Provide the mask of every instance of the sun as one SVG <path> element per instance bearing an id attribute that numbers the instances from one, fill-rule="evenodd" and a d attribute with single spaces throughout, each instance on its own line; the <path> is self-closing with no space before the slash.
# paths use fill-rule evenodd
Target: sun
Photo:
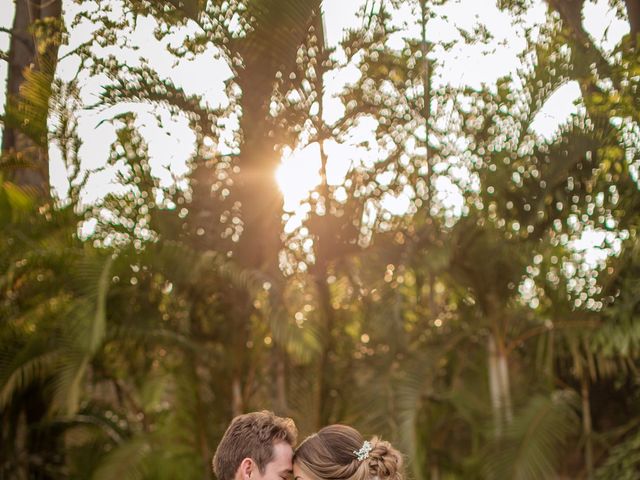
<path id="1" fill-rule="evenodd" d="M 320 152 L 318 143 L 313 143 L 301 149 L 287 152 L 283 156 L 280 164 L 275 173 L 276 181 L 284 197 L 284 211 L 294 211 L 299 204 L 308 197 L 310 191 L 319 184 L 321 179 L 320 172 Z"/>

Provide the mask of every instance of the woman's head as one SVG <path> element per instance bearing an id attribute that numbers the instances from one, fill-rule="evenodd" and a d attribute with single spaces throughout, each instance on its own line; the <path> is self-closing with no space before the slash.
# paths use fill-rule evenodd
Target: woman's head
<path id="1" fill-rule="evenodd" d="M 387 442 L 379 440 L 375 437 L 366 443 L 361 434 L 353 428 L 345 425 L 331 425 L 306 438 L 296 450 L 294 457 L 294 480 L 402 480 L 402 455 Z"/>

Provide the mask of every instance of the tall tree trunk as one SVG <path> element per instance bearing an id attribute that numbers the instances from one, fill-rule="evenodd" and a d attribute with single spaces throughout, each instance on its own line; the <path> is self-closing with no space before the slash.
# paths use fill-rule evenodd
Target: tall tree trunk
<path id="1" fill-rule="evenodd" d="M 232 417 L 245 413 L 245 401 L 246 397 L 245 393 L 249 388 L 249 372 L 247 366 L 247 342 L 251 340 L 250 331 L 250 319 L 252 308 L 251 304 L 252 300 L 247 292 L 239 292 L 234 303 L 236 317 L 233 324 L 233 344 L 231 349 L 232 363 L 231 400 Z"/>
<path id="2" fill-rule="evenodd" d="M 281 346 L 276 344 L 273 349 L 273 353 L 275 364 L 275 372 L 276 377 L 275 382 L 275 395 L 274 410 L 276 414 L 286 416 L 288 411 L 286 379 L 286 369 L 287 359 L 285 350 Z"/>
<path id="3" fill-rule="evenodd" d="M 235 375 L 232 380 L 231 390 L 232 404 L 232 416 L 234 417 L 239 415 L 243 413 L 244 409 L 244 405 L 242 391 L 242 386 L 241 377 Z"/>
<path id="4" fill-rule="evenodd" d="M 187 366 L 186 373 L 189 377 L 189 381 L 194 387 L 192 391 L 193 407 L 195 410 L 196 423 L 194 427 L 197 431 L 194 436 L 197 440 L 199 452 L 201 456 L 203 469 L 204 478 L 209 478 L 210 466 L 211 446 L 209 445 L 205 423 L 207 407 L 203 401 L 201 393 L 201 377 L 198 373 L 198 359 L 196 353 L 190 352 L 187 356 Z"/>
<path id="5" fill-rule="evenodd" d="M 15 0 L 15 15 L 10 37 L 5 109 L 0 163 L 2 170 L 0 178 L 36 192 L 42 201 L 48 199 L 50 194 L 47 135 L 48 102 L 50 98 L 62 29 L 61 10 L 61 0 Z M 47 473 L 51 462 L 61 462 L 60 441 L 47 425 L 46 417 L 50 402 L 41 384 L 33 386 L 16 399 L 17 411 L 7 420 L 14 425 L 2 425 L 16 432 L 14 451 L 17 462 L 17 478 L 52 478 L 51 473 Z"/>
<path id="6" fill-rule="evenodd" d="M 504 432 L 504 428 L 512 421 L 513 417 L 510 389 L 508 362 L 505 351 L 494 334 L 488 337 L 488 359 L 489 381 L 492 408 L 494 416 L 495 430 L 496 436 L 501 436 Z"/>
<path id="7" fill-rule="evenodd" d="M 276 405 L 275 409 L 278 414 L 282 415 L 286 415 L 289 410 L 289 406 L 287 402 L 287 353 L 279 346 L 274 349 L 276 354 Z"/>
<path id="8" fill-rule="evenodd" d="M 502 402 L 504 411 L 505 421 L 507 425 L 511 423 L 513 419 L 513 410 L 510 391 L 510 380 L 508 360 L 504 347 L 502 345 L 498 351 L 498 364 L 500 379 L 500 385 L 502 397 Z"/>
<path id="9" fill-rule="evenodd" d="M 490 394 L 492 409 L 493 413 L 495 433 L 497 437 L 501 436 L 503 432 L 503 423 L 499 374 L 498 357 L 496 343 L 492 335 L 488 337 L 488 367 Z"/>
<path id="10" fill-rule="evenodd" d="M 9 66 L 6 91 L 5 120 L 2 143 L 2 154 L 5 162 L 12 167 L 7 169 L 6 178 L 19 186 L 35 189 L 41 197 L 48 198 L 50 193 L 47 136 L 47 126 L 48 106 L 58 53 L 60 33 L 62 29 L 61 10 L 61 0 L 17 0 L 8 56 Z M 25 88 L 27 80 L 31 82 L 38 94 L 29 96 Z"/>
<path id="11" fill-rule="evenodd" d="M 585 438 L 585 461 L 588 480 L 593 480 L 594 476 L 593 451 L 592 436 L 592 427 L 590 405 L 590 400 L 588 376 L 587 369 L 583 369 L 581 377 L 581 389 L 582 411 L 582 418 L 583 434 Z"/>
<path id="12" fill-rule="evenodd" d="M 266 120 L 268 111 L 267 106 L 271 96 L 271 90 L 257 91 L 250 78 L 245 84 L 242 77 L 239 82 L 243 90 L 243 116 L 241 122 L 241 127 L 245 141 L 238 161 L 240 169 L 234 181 L 235 190 L 233 199 L 241 205 L 243 231 L 234 255 L 242 268 L 252 272 L 260 272 L 268 276 L 270 282 L 280 282 L 279 261 L 279 251 L 282 246 L 280 237 L 281 233 L 282 197 L 275 180 L 275 173 L 279 160 L 274 149 L 274 139 L 268 136 L 269 126 Z M 234 349 L 236 370 L 232 392 L 234 416 L 240 413 L 245 409 L 246 389 L 242 386 L 246 371 L 246 342 L 251 339 L 251 317 L 255 312 L 252 295 L 242 293 L 236 306 L 236 348 Z"/>
<path id="13" fill-rule="evenodd" d="M 632 44 L 635 47 L 639 46 L 640 40 L 637 38 L 640 33 L 640 0 L 625 0 L 625 3 L 630 26 L 630 33 Z"/>
<path id="14" fill-rule="evenodd" d="M 315 214 L 315 220 L 309 224 L 311 233 L 314 239 L 314 252 L 315 262 L 310 271 L 317 293 L 322 321 L 321 328 L 321 348 L 315 383 L 317 391 L 315 425 L 319 428 L 329 423 L 338 415 L 331 392 L 335 387 L 332 355 L 335 349 L 335 339 L 336 313 L 333 307 L 329 282 L 329 269 L 343 253 L 345 239 L 339 235 L 340 224 L 331 208 L 333 200 L 328 182 L 327 169 L 328 158 L 325 147 L 325 141 L 331 136 L 323 119 L 324 111 L 324 95 L 325 91 L 324 76 L 326 69 L 324 61 L 328 56 L 324 18 L 319 10 L 313 20 L 314 30 L 317 36 L 316 44 L 318 61 L 314 66 L 316 81 L 314 85 L 319 108 L 317 114 L 311 117 L 319 146 L 320 158 L 320 183 L 318 187 L 319 197 L 317 201 L 320 208 Z"/>
<path id="15" fill-rule="evenodd" d="M 319 8 L 319 0 L 308 2 L 296 2 L 292 0 L 273 0 L 268 9 L 256 4 L 248 12 L 252 18 L 252 29 L 237 50 L 244 63 L 238 70 L 236 81 L 242 92 L 240 129 L 242 137 L 241 149 L 235 166 L 231 199 L 240 207 L 243 230 L 233 256 L 245 269 L 265 274 L 271 282 L 281 282 L 282 278 L 279 263 L 279 254 L 282 247 L 282 214 L 283 198 L 275 180 L 275 172 L 280 162 L 280 156 L 277 149 L 280 139 L 278 129 L 270 112 L 277 72 L 294 72 L 297 50 L 308 34 L 308 21 L 314 9 Z M 237 320 L 248 328 L 253 309 L 238 305 Z M 234 398 L 239 380 L 234 381 Z"/>
<path id="16" fill-rule="evenodd" d="M 431 465 L 430 470 L 430 480 L 440 480 L 440 471 L 437 463 L 435 463 Z"/>
<path id="17" fill-rule="evenodd" d="M 322 343 L 318 373 L 318 409 L 317 426 L 320 427 L 330 423 L 332 407 L 331 396 L 333 372 L 331 359 L 331 355 L 334 350 L 334 338 L 335 312 L 331 303 L 331 295 L 327 278 L 326 266 L 322 265 L 315 274 L 316 288 L 318 292 L 323 319 L 324 319 Z"/>

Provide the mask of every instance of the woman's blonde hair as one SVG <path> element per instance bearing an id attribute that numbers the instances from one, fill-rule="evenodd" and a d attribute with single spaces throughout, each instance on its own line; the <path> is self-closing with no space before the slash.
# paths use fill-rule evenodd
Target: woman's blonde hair
<path id="1" fill-rule="evenodd" d="M 385 480 L 403 480 L 402 466 L 403 462 L 402 455 L 390 443 L 374 437 L 370 440 L 371 448 L 366 458 L 359 459 L 357 453 L 363 447 L 365 440 L 357 430 L 349 426 L 336 424 L 325 427 L 316 433 L 306 438 L 295 451 L 294 460 L 302 470 L 314 479 L 325 480 L 370 480 L 374 479 Z"/>

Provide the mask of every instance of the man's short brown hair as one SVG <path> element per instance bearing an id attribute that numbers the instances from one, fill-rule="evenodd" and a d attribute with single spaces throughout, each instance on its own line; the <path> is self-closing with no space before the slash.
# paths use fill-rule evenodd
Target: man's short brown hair
<path id="1" fill-rule="evenodd" d="M 292 419 L 279 417 L 268 411 L 262 411 L 240 415 L 234 418 L 220 441 L 212 461 L 213 470 L 218 480 L 233 480 L 238 468 L 244 458 L 251 458 L 256 463 L 261 473 L 264 473 L 266 465 L 273 459 L 273 444 L 279 441 L 283 441 L 295 446 L 297 431 Z"/>

